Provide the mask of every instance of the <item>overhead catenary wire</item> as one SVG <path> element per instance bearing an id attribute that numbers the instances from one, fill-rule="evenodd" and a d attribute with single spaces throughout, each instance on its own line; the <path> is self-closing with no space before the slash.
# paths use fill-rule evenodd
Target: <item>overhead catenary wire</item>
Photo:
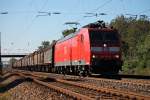
<path id="1" fill-rule="evenodd" d="M 126 13 L 126 8 L 125 7 L 124 0 L 119 0 L 122 2 L 123 12 Z"/>
<path id="2" fill-rule="evenodd" d="M 106 15 L 108 14 L 104 13 L 95 13 L 101 8 L 102 8 L 109 3 L 113 1 L 111 0 L 109 0 L 105 2 L 101 5 L 94 9 L 89 12 L 84 13 L 84 14 L 88 13 L 95 14 L 96 18 L 98 14 L 101 15 L 101 14 Z M 78 22 L 86 18 L 84 15 L 83 17 L 76 21 L 77 22 Z M 92 17 L 94 16 L 89 16 Z"/>
<path id="3" fill-rule="evenodd" d="M 25 29 L 25 33 L 29 33 L 28 32 L 31 28 L 33 25 L 33 24 L 35 21 L 37 17 L 38 16 L 34 14 L 32 17 L 32 18 L 29 24 L 27 25 Z M 46 0 L 43 4 L 40 9 L 41 10 L 44 9 L 45 5 L 46 5 L 48 0 Z M 33 0 L 30 2 L 30 6 L 32 2 L 32 5 L 34 3 Z M 39 10 L 35 10 L 35 12 L 36 14 Z M 29 44 L 29 42 L 27 43 Z M 30 45 L 28 45 L 28 46 L 29 46 Z"/>
<path id="4" fill-rule="evenodd" d="M 31 23 L 28 25 L 26 30 L 29 30 L 32 26 L 37 17 L 37 15 L 34 15 L 32 19 L 31 18 Z M 47 4 L 48 0 L 45 0 L 45 1 L 41 7 L 39 11 L 42 11 L 40 10 L 44 9 L 45 5 Z M 35 11 L 38 12 L 38 11 L 39 10 Z M 32 2 L 33 4 L 33 1 Z"/>
<path id="5" fill-rule="evenodd" d="M 135 14 L 131 13 L 127 13 L 124 15 L 128 15 L 135 18 L 136 20 L 139 16 L 139 18 L 149 18 L 150 16 L 149 16 L 143 13 L 149 12 L 150 10 L 150 9 L 145 9 L 147 10 L 140 11 L 140 12 Z"/>
<path id="6" fill-rule="evenodd" d="M 96 12 L 97 11 L 101 8 L 102 8 L 106 5 L 112 1 L 113 0 L 109 0 L 105 2 L 101 5 L 95 9 L 94 8 L 92 12 Z"/>
<path id="7" fill-rule="evenodd" d="M 138 13 L 139 14 L 145 13 L 150 11 L 150 7 L 149 9 L 144 10 Z"/>

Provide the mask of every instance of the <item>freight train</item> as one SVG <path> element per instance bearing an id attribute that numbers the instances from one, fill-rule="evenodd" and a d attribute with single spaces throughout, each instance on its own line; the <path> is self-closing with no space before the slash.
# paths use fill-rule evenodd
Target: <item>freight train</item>
<path id="1" fill-rule="evenodd" d="M 80 75 L 80 74 L 84 75 L 88 75 L 92 73 L 105 74 L 118 74 L 119 70 L 121 70 L 122 63 L 121 50 L 121 39 L 119 34 L 117 30 L 111 27 L 106 27 L 103 21 L 97 21 L 99 22 L 91 23 L 83 27 L 74 33 L 72 33 L 56 41 L 53 41 L 51 45 L 47 48 L 42 49 L 26 56 L 21 59 L 20 59 L 13 64 L 13 68 L 24 70 L 37 71 L 50 72 L 63 74 L 67 74 Z"/>

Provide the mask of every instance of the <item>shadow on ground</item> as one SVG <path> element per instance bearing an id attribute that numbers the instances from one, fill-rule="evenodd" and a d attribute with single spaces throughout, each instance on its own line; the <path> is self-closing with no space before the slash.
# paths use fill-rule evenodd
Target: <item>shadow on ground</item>
<path id="1" fill-rule="evenodd" d="M 3 93 L 11 89 L 12 88 L 13 88 L 22 83 L 26 81 L 33 81 L 31 79 L 25 78 L 27 79 L 22 78 L 21 79 L 17 79 L 13 81 L 8 84 L 5 84 L 0 87 L 0 93 Z M 3 79 L 0 79 L 4 81 L 6 79 L 12 76 L 8 76 Z"/>
<path id="2" fill-rule="evenodd" d="M 0 77 L 0 82 L 2 82 L 12 76 L 16 76 L 15 75 L 17 76 L 17 74 L 10 74 L 4 77 Z"/>

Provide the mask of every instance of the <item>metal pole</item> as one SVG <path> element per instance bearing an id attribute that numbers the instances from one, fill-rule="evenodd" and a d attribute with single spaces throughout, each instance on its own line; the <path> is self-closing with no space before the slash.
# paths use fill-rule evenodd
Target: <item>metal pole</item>
<path id="1" fill-rule="evenodd" d="M 0 74 L 2 74 L 2 65 L 1 52 L 1 31 L 0 33 Z"/>

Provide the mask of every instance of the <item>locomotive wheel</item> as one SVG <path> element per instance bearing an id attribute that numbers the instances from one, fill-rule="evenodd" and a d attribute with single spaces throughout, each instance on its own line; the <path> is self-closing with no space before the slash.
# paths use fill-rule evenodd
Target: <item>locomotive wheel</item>
<path id="1" fill-rule="evenodd" d="M 74 75 L 78 75 L 78 69 L 76 65 L 74 68 Z"/>
<path id="2" fill-rule="evenodd" d="M 90 71 L 88 67 L 86 66 L 80 66 L 79 72 L 79 76 L 85 77 L 90 75 Z"/>
<path id="3" fill-rule="evenodd" d="M 62 74 L 62 68 L 60 66 L 59 71 L 59 73 Z"/>
<path id="4" fill-rule="evenodd" d="M 77 67 L 79 68 L 79 76 L 84 76 L 84 67 L 82 66 Z"/>
<path id="5" fill-rule="evenodd" d="M 71 74 L 74 74 L 74 67 L 72 65 L 71 70 Z"/>
<path id="6" fill-rule="evenodd" d="M 49 65 L 48 68 L 48 72 L 52 72 L 52 69 Z"/>
<path id="7" fill-rule="evenodd" d="M 119 69 L 115 68 L 117 69 L 114 69 L 114 74 L 118 74 L 119 73 Z"/>
<path id="8" fill-rule="evenodd" d="M 65 69 L 62 65 L 62 74 L 65 75 L 66 73 L 66 67 Z"/>
<path id="9" fill-rule="evenodd" d="M 70 70 L 69 65 L 66 69 L 66 74 L 69 74 L 70 72 Z"/>

